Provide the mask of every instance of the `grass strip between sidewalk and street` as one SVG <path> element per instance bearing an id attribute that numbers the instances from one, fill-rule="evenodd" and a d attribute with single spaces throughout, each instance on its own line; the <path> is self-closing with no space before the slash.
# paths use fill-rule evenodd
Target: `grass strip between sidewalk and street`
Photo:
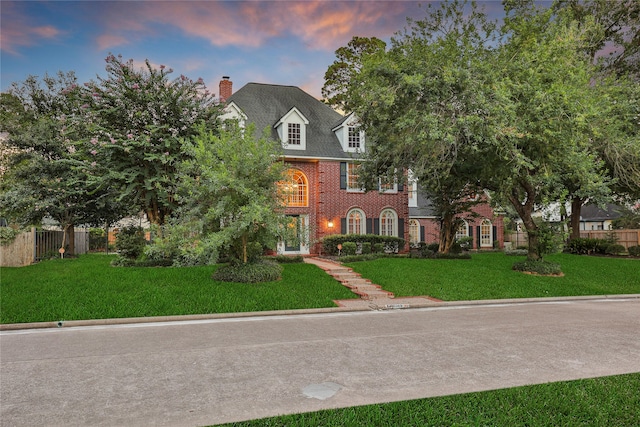
<path id="1" fill-rule="evenodd" d="M 354 407 L 282 416 L 221 425 L 237 427 L 296 427 L 319 426 L 327 427 L 386 426 L 527 426 L 604 426 L 630 427 L 640 425 L 640 373 L 624 375 L 535 385 L 440 397 Z"/>

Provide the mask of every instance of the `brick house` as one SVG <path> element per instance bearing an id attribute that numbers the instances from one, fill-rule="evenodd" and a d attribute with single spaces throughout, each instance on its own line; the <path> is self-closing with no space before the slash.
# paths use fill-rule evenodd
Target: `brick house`
<path id="1" fill-rule="evenodd" d="M 237 119 L 241 124 L 254 123 L 258 133 L 268 128 L 273 138 L 283 142 L 284 160 L 288 168 L 286 181 L 281 184 L 289 195 L 285 214 L 291 217 L 291 223 L 301 234 L 300 244 L 289 245 L 283 242 L 278 247 L 278 252 L 285 254 L 317 254 L 322 252 L 321 241 L 323 237 L 333 234 L 376 234 L 396 236 L 408 240 L 408 227 L 409 209 L 406 187 L 399 183 L 381 184 L 378 191 L 363 192 L 357 185 L 357 167 L 354 162 L 366 149 L 365 135 L 358 128 L 351 116 L 344 116 L 297 87 L 267 84 L 249 83 L 233 94 L 230 80 L 225 76 L 220 85 L 220 97 L 225 103 L 225 113 L 221 119 Z"/>
<path id="2" fill-rule="evenodd" d="M 220 99 L 225 105 L 223 119 L 236 119 L 243 125 L 253 122 L 259 135 L 267 128 L 274 139 L 282 141 L 284 149 L 284 160 L 288 168 L 286 181 L 282 184 L 289 195 L 285 214 L 291 217 L 292 224 L 301 234 L 301 243 L 290 246 L 284 242 L 278 245 L 278 254 L 318 254 L 322 252 L 321 239 L 330 234 L 377 234 L 401 237 L 407 242 L 419 240 L 429 242 L 438 240 L 437 226 L 427 199 L 419 194 L 415 184 L 389 183 L 380 182 L 378 190 L 365 192 L 357 185 L 357 164 L 353 161 L 366 151 L 366 138 L 351 115 L 344 116 L 297 87 L 267 84 L 249 83 L 234 93 L 228 76 L 220 82 Z M 466 235 L 474 237 L 474 248 L 493 248 L 495 240 L 502 248 L 503 236 L 502 216 L 495 215 L 488 203 L 473 208 L 481 217 L 466 222 Z"/>
<path id="3" fill-rule="evenodd" d="M 504 214 L 496 211 L 490 206 L 488 194 L 481 194 L 477 196 L 485 200 L 471 209 L 475 215 L 462 215 L 464 222 L 456 234 L 457 238 L 472 237 L 471 248 L 481 250 L 500 248 L 504 248 Z M 439 225 L 436 220 L 433 208 L 429 200 L 419 189 L 416 183 L 408 183 L 409 189 L 409 243 L 414 244 L 418 242 L 434 243 L 439 241 Z"/>

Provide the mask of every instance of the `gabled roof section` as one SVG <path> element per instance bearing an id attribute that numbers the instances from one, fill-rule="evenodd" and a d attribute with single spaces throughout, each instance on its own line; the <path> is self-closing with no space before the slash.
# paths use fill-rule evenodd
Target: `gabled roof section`
<path id="1" fill-rule="evenodd" d="M 354 154 L 344 152 L 338 139 L 332 130 L 344 117 L 325 104 L 295 86 L 287 86 L 253 83 L 248 83 L 232 95 L 226 102 L 236 104 L 246 115 L 247 121 L 255 123 L 257 135 L 261 135 L 265 128 L 269 128 L 269 131 L 274 139 L 279 140 L 275 125 L 294 108 L 309 122 L 307 128 L 306 151 L 284 149 L 284 156 L 314 158 L 351 159 Z"/>
<path id="2" fill-rule="evenodd" d="M 607 204 L 602 208 L 595 204 L 588 204 L 583 206 L 581 210 L 581 221 L 585 222 L 594 221 L 592 222 L 611 220 L 616 219 L 621 217 L 620 211 L 621 207 L 617 205 L 613 204 Z"/>
<path id="3" fill-rule="evenodd" d="M 243 121 L 247 120 L 247 116 L 238 105 L 233 102 L 227 102 L 224 109 L 225 113 L 221 116 L 221 120 L 233 118 L 238 118 Z"/>
<path id="4" fill-rule="evenodd" d="M 301 117 L 305 124 L 309 125 L 309 121 L 296 107 L 292 107 L 284 116 L 280 118 L 280 120 L 273 126 L 275 127 L 279 126 L 281 124 L 286 122 L 291 115 L 295 115 L 296 114 L 300 117 Z"/>

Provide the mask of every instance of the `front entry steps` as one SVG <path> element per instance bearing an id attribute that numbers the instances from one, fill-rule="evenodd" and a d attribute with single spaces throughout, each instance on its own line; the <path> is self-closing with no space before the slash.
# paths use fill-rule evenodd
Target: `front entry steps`
<path id="1" fill-rule="evenodd" d="M 429 297 L 407 297 L 395 298 L 393 293 L 382 289 L 379 285 L 373 284 L 370 280 L 363 278 L 357 273 L 339 263 L 325 259 L 313 257 L 305 257 L 304 261 L 317 266 L 333 277 L 356 294 L 360 296 L 360 299 L 339 300 L 334 302 L 340 306 L 357 309 L 368 308 L 376 310 L 406 308 L 420 306 L 431 306 L 436 305 L 439 300 Z"/>

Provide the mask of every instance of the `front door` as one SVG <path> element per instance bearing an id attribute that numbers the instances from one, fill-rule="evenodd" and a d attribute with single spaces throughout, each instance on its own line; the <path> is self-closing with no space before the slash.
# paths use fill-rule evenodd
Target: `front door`
<path id="1" fill-rule="evenodd" d="M 283 254 L 309 254 L 309 238 L 308 215 L 288 215 L 289 220 L 290 218 L 289 226 L 292 233 L 292 239 L 278 243 L 278 253 Z"/>

